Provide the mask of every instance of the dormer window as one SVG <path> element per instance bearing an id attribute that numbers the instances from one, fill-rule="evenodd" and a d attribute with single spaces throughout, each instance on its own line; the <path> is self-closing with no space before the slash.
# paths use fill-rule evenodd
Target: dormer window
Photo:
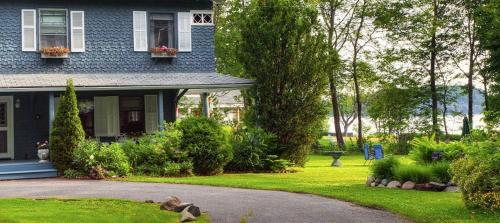
<path id="1" fill-rule="evenodd" d="M 59 9 L 40 9 L 40 16 L 40 49 L 47 48 L 58 47 L 62 47 L 67 48 L 68 44 L 67 11 Z"/>
<path id="2" fill-rule="evenodd" d="M 174 19 L 174 14 L 170 13 L 150 13 L 150 41 L 151 47 L 161 47 L 176 48 L 175 40 Z"/>

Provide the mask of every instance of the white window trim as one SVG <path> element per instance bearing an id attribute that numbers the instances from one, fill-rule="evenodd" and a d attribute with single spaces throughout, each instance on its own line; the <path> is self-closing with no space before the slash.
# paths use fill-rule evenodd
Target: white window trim
<path id="1" fill-rule="evenodd" d="M 63 47 L 68 48 L 70 47 L 69 31 L 67 30 L 70 28 L 68 12 L 68 9 L 60 8 L 39 8 L 38 11 L 38 24 L 37 22 L 38 30 L 38 39 L 41 39 L 41 15 L 42 17 L 41 11 L 46 10 L 54 10 L 65 11 L 66 17 L 66 46 Z M 40 52 L 42 48 L 41 44 L 41 41 L 38 41 L 38 48 Z"/>
<path id="2" fill-rule="evenodd" d="M 70 11 L 70 19 L 69 24 L 70 22 L 70 26 L 71 44 L 70 42 L 71 48 L 71 52 L 85 52 L 86 47 L 85 42 L 85 16 L 84 11 Z M 83 43 L 82 44 L 82 48 L 80 49 L 74 47 L 74 43 L 73 39 L 72 39 L 74 35 L 73 32 L 75 30 L 81 30 L 82 32 L 82 39 Z M 74 27 L 73 24 L 73 14 L 75 13 L 81 13 L 82 15 L 82 26 L 80 27 Z"/>
<path id="3" fill-rule="evenodd" d="M 191 10 L 190 13 L 191 13 L 191 17 L 190 21 L 191 25 L 198 26 L 214 26 L 213 19 L 214 19 L 213 15 L 214 15 L 212 10 Z M 195 23 L 193 22 L 194 14 L 211 14 L 212 16 L 212 23 Z"/>
<path id="4" fill-rule="evenodd" d="M 37 21 L 36 23 L 37 17 L 37 10 L 35 9 L 22 9 L 21 12 L 21 32 L 22 30 L 21 39 L 21 45 L 22 51 L 31 52 L 36 52 L 37 50 Z M 24 40 L 25 32 L 24 28 L 31 28 L 34 30 L 33 35 L 33 42 L 34 40 L 33 48 L 24 48 L 25 44 Z M 24 22 L 24 13 L 26 12 L 33 12 L 34 16 L 33 15 L 34 19 L 33 24 L 32 26 L 26 26 Z"/>
<path id="5" fill-rule="evenodd" d="M 149 25 L 148 18 L 148 13 L 145 11 L 132 11 L 132 27 L 134 46 L 134 51 L 137 52 L 147 52 L 148 50 L 149 43 L 148 26 Z M 141 16 L 144 20 L 145 18 L 145 25 L 144 30 L 140 29 L 136 29 L 135 22 L 139 21 L 135 21 L 135 16 Z M 136 33 L 137 32 L 143 32 L 144 38 L 145 36 L 144 42 L 145 40 L 145 46 L 146 47 L 142 48 L 137 44 Z"/>

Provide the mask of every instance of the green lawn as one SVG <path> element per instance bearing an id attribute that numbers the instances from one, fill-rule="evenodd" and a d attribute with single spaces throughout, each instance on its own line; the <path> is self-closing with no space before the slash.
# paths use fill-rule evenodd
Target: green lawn
<path id="1" fill-rule="evenodd" d="M 364 158 L 359 155 L 352 155 L 341 157 L 344 167 L 338 168 L 330 168 L 331 158 L 327 156 L 312 155 L 305 168 L 301 169 L 297 173 L 279 174 L 228 174 L 206 177 L 200 176 L 181 178 L 159 178 L 139 176 L 124 178 L 117 180 L 165 183 L 196 184 L 272 190 L 279 190 L 295 192 L 315 194 L 344 200 L 367 206 L 381 208 L 400 214 L 418 222 L 497 222 L 500 217 L 500 213 L 492 213 L 472 212 L 465 209 L 460 193 L 409 191 L 396 189 L 374 188 L 365 187 L 364 183 L 369 173 L 368 167 L 363 166 Z M 406 163 L 409 159 L 403 158 Z"/>
<path id="2" fill-rule="evenodd" d="M 85 223 L 89 222 L 110 223 L 122 223 L 135 222 L 139 223 L 148 222 L 152 222 L 165 223 L 170 222 L 174 223 L 179 221 L 180 214 L 173 212 L 161 211 L 158 204 L 149 204 L 124 200 L 98 199 L 59 200 L 57 199 L 36 200 L 30 199 L 0 199 L 0 222 L 5 223 L 36 223 L 40 222 L 49 223 L 53 223 L 70 222 L 75 223 L 80 222 Z M 197 222 L 207 222 L 207 216 L 203 215 Z"/>

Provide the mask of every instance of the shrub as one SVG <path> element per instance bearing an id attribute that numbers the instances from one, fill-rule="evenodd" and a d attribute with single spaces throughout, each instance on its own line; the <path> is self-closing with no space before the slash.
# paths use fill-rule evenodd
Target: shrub
<path id="1" fill-rule="evenodd" d="M 396 167 L 400 165 L 399 161 L 394 157 L 392 156 L 387 156 L 387 157 L 380 160 L 375 161 L 371 167 L 372 174 L 375 178 L 380 179 L 393 179 L 393 172 Z"/>
<path id="2" fill-rule="evenodd" d="M 98 152 L 100 146 L 98 141 L 92 140 L 83 140 L 79 145 L 73 152 L 73 167 L 77 170 L 88 174 L 92 168 L 92 167 L 97 166 L 97 161 L 96 159 Z"/>
<path id="3" fill-rule="evenodd" d="M 279 159 L 277 155 L 269 155 L 264 159 L 262 160 L 263 164 L 263 168 L 266 172 L 267 171 L 275 173 L 282 173 L 287 171 L 289 167 L 293 165 L 293 163 L 291 163 L 287 160 L 283 159 Z"/>
<path id="4" fill-rule="evenodd" d="M 182 132 L 182 149 L 188 152 L 188 156 L 192 159 L 194 171 L 196 174 L 205 175 L 211 175 L 218 174 L 223 172 L 223 167 L 232 159 L 232 152 L 230 146 L 226 140 L 226 136 L 221 125 L 214 120 L 201 117 L 191 117 L 185 119 L 180 122 L 179 126 Z"/>
<path id="5" fill-rule="evenodd" d="M 432 171 L 428 166 L 416 165 L 399 165 L 401 166 L 397 166 L 394 170 L 394 178 L 402 182 L 411 181 L 412 181 L 416 183 L 426 183 L 432 180 Z"/>
<path id="6" fill-rule="evenodd" d="M 66 169 L 64 172 L 64 177 L 70 179 L 75 179 L 81 177 L 87 176 L 88 175 L 80 171 L 75 170 L 70 168 L 71 169 Z"/>
<path id="7" fill-rule="evenodd" d="M 107 171 L 113 171 L 116 175 L 121 176 L 125 176 L 129 174 L 130 168 L 128 159 L 118 143 L 112 143 L 111 145 L 103 144 L 100 149 L 96 158 L 97 163 L 103 168 Z"/>
<path id="8" fill-rule="evenodd" d="M 107 171 L 110 171 L 119 176 L 126 176 L 130 170 L 129 161 L 127 157 L 118 143 L 114 143 L 110 145 L 106 144 L 102 144 L 95 140 L 83 140 L 77 148 L 73 153 L 73 166 L 77 172 L 78 171 L 88 174 L 97 167 L 101 168 Z"/>
<path id="9" fill-rule="evenodd" d="M 452 180 L 460 186 L 466 206 L 472 208 L 482 208 L 495 211 L 500 209 L 500 142 L 486 142 L 479 144 L 466 154 L 466 156 L 455 161 L 451 165 Z"/>
<path id="10" fill-rule="evenodd" d="M 436 181 L 443 183 L 447 183 L 451 181 L 451 176 L 449 172 L 449 169 L 450 163 L 446 161 L 442 161 L 440 162 L 436 162 L 432 164 L 429 166 L 431 170 L 433 177 Z"/>
<path id="11" fill-rule="evenodd" d="M 409 154 L 410 157 L 418 163 L 423 164 L 425 164 L 433 162 L 436 159 L 432 157 L 438 150 L 438 143 L 435 142 L 434 137 L 419 137 L 421 138 L 416 138 L 411 141 L 412 149 Z"/>
<path id="12" fill-rule="evenodd" d="M 236 131 L 233 135 L 232 141 L 233 153 L 234 155 L 232 160 L 227 164 L 226 169 L 237 171 L 253 171 L 260 170 L 264 169 L 264 165 L 263 161 L 266 157 L 270 151 L 275 150 L 271 148 L 276 146 L 276 137 L 272 134 L 266 132 L 262 129 L 258 128 L 244 128 Z"/>
<path id="13" fill-rule="evenodd" d="M 71 167 L 73 152 L 84 139 L 85 136 L 79 115 L 77 104 L 77 99 L 72 80 L 69 80 L 67 84 L 66 90 L 60 98 L 52 128 L 50 135 L 50 140 L 51 160 L 60 173 L 64 173 L 65 170 Z"/>

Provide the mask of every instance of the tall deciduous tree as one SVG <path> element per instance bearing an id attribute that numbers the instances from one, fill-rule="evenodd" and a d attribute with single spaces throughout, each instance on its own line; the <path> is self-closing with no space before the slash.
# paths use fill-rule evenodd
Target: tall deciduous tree
<path id="1" fill-rule="evenodd" d="M 72 152 L 76 149 L 80 142 L 84 140 L 85 134 L 79 117 L 79 113 L 76 95 L 72 80 L 69 79 L 66 90 L 60 98 L 57 108 L 57 110 L 49 140 L 51 153 L 51 159 L 61 175 L 66 169 L 71 168 L 72 160 Z"/>
<path id="2" fill-rule="evenodd" d="M 282 157 L 300 165 L 304 165 L 311 146 L 317 139 L 317 130 L 322 123 L 327 113 L 322 96 L 326 91 L 328 81 L 325 72 L 326 63 L 330 61 L 325 39 L 320 31 L 317 8 L 296 0 L 255 0 L 245 7 L 241 23 L 241 42 L 239 46 L 240 52 L 239 60 L 243 66 L 245 76 L 255 80 L 254 93 L 255 102 L 254 107 L 256 119 L 260 126 L 270 132 L 274 133 L 278 139 L 279 148 L 278 152 Z"/>

